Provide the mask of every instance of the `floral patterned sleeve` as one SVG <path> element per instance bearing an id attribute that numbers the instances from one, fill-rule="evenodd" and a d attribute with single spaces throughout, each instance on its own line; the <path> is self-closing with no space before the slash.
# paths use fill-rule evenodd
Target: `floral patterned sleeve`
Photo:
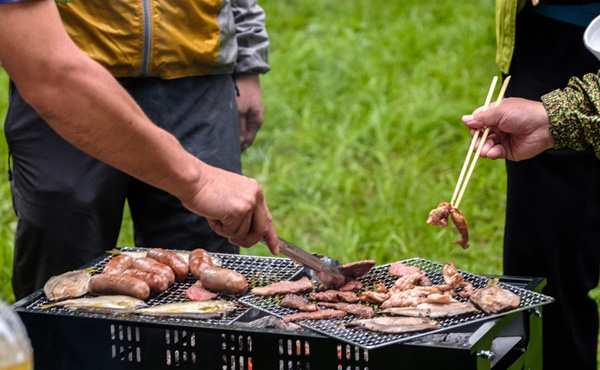
<path id="1" fill-rule="evenodd" d="M 574 77 L 570 80 L 566 88 L 562 90 L 558 89 L 545 95 L 541 98 L 550 119 L 550 131 L 555 143 L 555 148 L 571 148 L 577 150 L 583 150 L 592 146 L 596 155 L 600 160 L 600 76 L 596 74 L 587 74 L 581 79 Z"/>

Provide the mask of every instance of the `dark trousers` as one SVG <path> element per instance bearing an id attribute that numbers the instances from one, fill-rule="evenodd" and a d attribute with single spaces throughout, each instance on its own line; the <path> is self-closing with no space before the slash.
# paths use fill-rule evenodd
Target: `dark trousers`
<path id="1" fill-rule="evenodd" d="M 518 162 L 507 161 L 508 188 L 504 248 L 504 273 L 509 275 L 542 276 L 548 278 L 544 293 L 555 298 L 556 302 L 543 308 L 543 351 L 544 369 L 561 369 L 596 370 L 598 331 L 598 307 L 587 293 L 598 285 L 600 265 L 600 160 L 589 150 L 579 152 L 568 149 L 547 151 L 529 160 Z M 600 63 L 585 47 L 582 40 L 584 28 L 543 17 L 526 8 L 518 15 L 516 47 L 510 70 L 511 81 L 505 95 L 537 100 L 546 93 L 565 86 L 571 76 L 581 77 L 587 73 L 598 73 Z"/>
<path id="2" fill-rule="evenodd" d="M 14 85 L 11 85 L 9 107 L 4 128 L 12 161 L 12 175 L 11 188 L 14 207 L 18 220 L 15 238 L 15 250 L 12 282 L 16 299 L 20 299 L 40 288 L 51 276 L 81 267 L 115 246 L 120 230 L 125 200 L 129 205 L 134 227 L 135 245 L 190 250 L 196 248 L 204 248 L 210 251 L 237 253 L 240 249 L 212 231 L 205 219 L 190 212 L 173 196 L 139 181 L 83 153 L 57 135 L 20 96 Z M 222 75 L 163 80 L 152 78 L 127 78 L 119 80 L 155 124 L 172 133 L 189 152 L 207 163 L 237 173 L 241 173 L 241 159 L 238 115 L 231 75 Z"/>

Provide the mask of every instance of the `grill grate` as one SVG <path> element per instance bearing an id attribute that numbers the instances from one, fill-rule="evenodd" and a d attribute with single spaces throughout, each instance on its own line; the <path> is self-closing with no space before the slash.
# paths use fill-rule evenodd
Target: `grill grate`
<path id="1" fill-rule="evenodd" d="M 499 283 L 500 287 L 511 291 L 518 295 L 521 299 L 520 305 L 513 310 L 493 315 L 483 313 L 462 315 L 455 317 L 442 318 L 437 320 L 442 325 L 440 329 L 417 333 L 391 334 L 373 332 L 359 328 L 340 328 L 339 324 L 349 322 L 357 319 L 353 315 L 327 320 L 304 320 L 297 323 L 305 327 L 345 342 L 368 349 L 372 349 L 386 345 L 408 341 L 423 336 L 456 328 L 465 325 L 500 317 L 508 314 L 525 310 L 553 302 L 553 298 L 505 283 Z M 288 314 L 297 313 L 297 310 L 280 306 L 279 302 L 284 297 L 276 296 L 262 297 L 249 294 L 240 299 L 243 303 L 282 318 Z M 388 272 L 390 264 L 375 267 L 368 273 L 360 279 L 365 285 L 363 290 L 374 290 L 377 282 L 384 282 L 387 288 L 391 288 L 397 279 Z M 414 258 L 402 261 L 406 266 L 414 266 L 425 272 L 434 285 L 444 283 L 442 272 L 443 265 L 419 258 Z M 471 283 L 475 289 L 486 287 L 489 278 L 458 270 L 464 277 L 466 282 Z M 379 305 L 372 305 L 376 310 Z M 467 299 L 458 298 L 463 302 Z"/>
<path id="2" fill-rule="evenodd" d="M 275 281 L 291 279 L 301 271 L 301 267 L 289 259 L 216 253 L 210 254 L 220 259 L 223 267 L 231 269 L 245 276 L 249 284 L 249 288 L 265 285 Z M 220 294 L 217 298 L 233 302 L 235 307 L 232 313 L 223 318 L 199 319 L 189 319 L 160 317 L 145 315 L 126 315 L 127 320 L 139 322 L 156 322 L 186 324 L 209 324 L 228 325 L 235 321 L 252 308 L 239 302 L 239 297 L 232 297 Z M 185 291 L 197 281 L 190 274 L 184 283 L 175 282 L 165 292 L 145 300 L 149 307 L 163 304 L 181 302 L 186 300 Z M 81 312 L 62 307 L 54 307 L 43 310 L 40 306 L 51 303 L 42 292 L 41 295 L 25 306 L 25 310 L 34 311 L 38 313 L 43 313 L 95 318 L 114 318 L 116 315 L 108 314 Z M 114 255 L 107 255 L 98 259 L 89 266 L 93 271 L 101 271 Z M 149 248 L 122 248 L 123 252 L 146 252 Z"/>

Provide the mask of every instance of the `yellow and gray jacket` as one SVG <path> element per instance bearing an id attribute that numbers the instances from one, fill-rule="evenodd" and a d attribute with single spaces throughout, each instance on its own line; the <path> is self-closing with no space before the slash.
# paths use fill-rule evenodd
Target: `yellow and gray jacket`
<path id="1" fill-rule="evenodd" d="M 116 77 L 127 77 L 150 76 L 168 79 L 191 76 L 234 73 L 255 74 L 265 73 L 269 70 L 268 61 L 269 42 L 265 26 L 265 13 L 255 0 L 201 0 L 189 1 L 141 0 L 72 0 L 68 3 L 57 3 L 66 30 L 76 44 L 89 56 L 104 66 Z"/>

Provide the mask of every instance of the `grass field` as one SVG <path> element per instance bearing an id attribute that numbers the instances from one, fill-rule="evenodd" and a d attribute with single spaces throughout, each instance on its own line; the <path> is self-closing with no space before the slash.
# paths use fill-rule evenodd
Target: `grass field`
<path id="1" fill-rule="evenodd" d="M 464 250 L 451 243 L 459 237 L 453 227 L 441 229 L 424 224 L 429 211 L 442 201 L 450 201 L 469 143 L 469 136 L 459 117 L 482 105 L 493 76 L 499 74 L 495 64 L 494 5 L 493 0 L 446 2 L 427 0 L 387 1 L 384 6 L 369 1 L 299 0 L 292 1 L 260 0 L 267 13 L 267 24 L 271 40 L 270 63 L 273 69 L 261 79 L 266 110 L 265 122 L 253 146 L 243 154 L 244 173 L 259 180 L 264 189 L 279 235 L 313 252 L 322 253 L 344 262 L 373 257 L 380 264 L 418 256 L 441 263 L 453 260 L 459 269 L 484 274 L 501 274 L 506 181 L 503 161 L 480 160 L 460 206 L 469 224 L 471 248 Z M 0 298 L 11 302 L 10 275 L 13 233 L 15 225 L 6 173 L 7 151 L 4 140 L 0 140 Z M 131 222 L 127 214 L 118 246 L 132 246 Z M 4 113 L 6 77 L 1 75 L 0 113 Z M 266 247 L 259 245 L 243 253 L 268 255 Z"/>

